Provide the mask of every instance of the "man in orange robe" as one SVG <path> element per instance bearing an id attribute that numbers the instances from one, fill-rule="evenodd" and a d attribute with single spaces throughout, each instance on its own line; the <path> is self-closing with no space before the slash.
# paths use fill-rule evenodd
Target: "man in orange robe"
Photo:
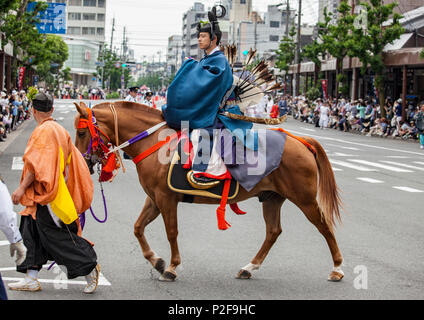
<path id="1" fill-rule="evenodd" d="M 10 290 L 29 291 L 40 291 L 41 287 L 37 279 L 38 273 L 49 260 L 53 260 L 60 266 L 64 266 L 69 280 L 84 275 L 87 281 L 87 285 L 84 290 L 85 293 L 94 293 L 97 287 L 100 269 L 97 263 L 97 255 L 89 242 L 81 237 L 81 230 L 77 214 L 81 214 L 90 207 L 93 195 L 93 185 L 89 171 L 84 159 L 73 143 L 68 132 L 52 119 L 53 107 L 53 99 L 45 93 L 38 93 L 33 102 L 33 115 L 38 124 L 30 138 L 23 158 L 24 166 L 20 185 L 12 195 L 12 199 L 15 205 L 21 203 L 25 208 L 21 213 L 21 220 L 20 229 L 25 245 L 28 249 L 25 261 L 16 268 L 18 272 L 26 273 L 26 277 L 22 281 L 9 284 Z M 60 205 L 64 193 L 68 196 L 67 206 L 57 209 Z M 58 212 L 63 213 L 59 219 Z"/>

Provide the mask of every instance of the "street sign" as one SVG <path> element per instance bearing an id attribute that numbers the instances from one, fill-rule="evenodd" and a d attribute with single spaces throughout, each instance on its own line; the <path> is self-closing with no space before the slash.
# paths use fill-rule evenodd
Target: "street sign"
<path id="1" fill-rule="evenodd" d="M 47 3 L 48 6 L 45 12 L 40 12 L 37 16 L 41 23 L 36 24 L 37 30 L 42 34 L 66 34 L 66 3 Z M 37 2 L 29 2 L 27 9 L 28 12 L 34 11 Z"/>

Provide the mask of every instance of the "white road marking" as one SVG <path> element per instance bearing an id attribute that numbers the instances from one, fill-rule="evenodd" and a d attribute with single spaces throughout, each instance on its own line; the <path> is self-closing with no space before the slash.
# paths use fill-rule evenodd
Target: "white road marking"
<path id="1" fill-rule="evenodd" d="M 370 178 L 363 177 L 359 177 L 355 179 L 360 180 L 362 181 L 371 183 L 375 184 L 384 183 L 384 181 L 382 181 Z"/>
<path id="2" fill-rule="evenodd" d="M 424 165 L 424 162 L 414 161 L 414 163 L 422 165 Z"/>
<path id="3" fill-rule="evenodd" d="M 349 159 L 348 161 L 354 162 L 366 165 L 384 169 L 391 171 L 405 173 L 409 173 L 413 172 L 413 171 L 395 167 L 381 164 L 367 161 L 363 160 L 355 159 Z"/>
<path id="4" fill-rule="evenodd" d="M 46 283 L 67 284 L 77 284 L 86 285 L 87 283 L 86 281 L 70 280 L 45 279 L 44 279 L 38 279 L 40 283 L 41 282 Z M 106 279 L 102 273 L 100 273 L 99 276 L 99 281 L 98 285 L 107 286 L 111 286 L 111 283 Z M 8 281 L 19 281 L 23 279 L 23 277 L 2 277 L 3 280 Z M 0 272 L 9 271 L 16 271 L 16 267 L 8 267 L 4 268 L 0 268 Z M 43 269 L 47 269 L 50 265 L 46 264 L 47 265 L 43 265 Z"/>
<path id="5" fill-rule="evenodd" d="M 336 160 L 329 159 L 331 160 L 329 161 L 333 164 L 346 167 L 360 171 L 367 172 L 373 172 L 378 171 L 378 170 L 365 167 L 359 165 L 355 165 L 347 162 Z"/>
<path id="6" fill-rule="evenodd" d="M 314 135 L 298 131 L 292 130 L 288 130 L 292 133 L 298 134 L 304 136 L 315 137 L 320 139 L 333 141 L 345 144 L 348 144 L 360 146 L 371 148 L 379 149 L 397 152 L 417 155 L 424 156 L 423 152 L 416 152 L 397 149 L 388 148 L 379 146 L 365 144 L 363 143 L 352 142 L 345 140 L 340 139 L 332 138 L 316 135 Z"/>
<path id="7" fill-rule="evenodd" d="M 0 246 L 6 246 L 10 244 L 10 242 L 6 240 L 7 241 L 0 241 Z"/>
<path id="8" fill-rule="evenodd" d="M 307 131 L 316 132 L 316 130 L 303 127 L 300 128 Z"/>
<path id="9" fill-rule="evenodd" d="M 346 154 L 337 152 L 332 155 L 343 157 L 355 157 L 359 155 L 356 155 Z"/>
<path id="10" fill-rule="evenodd" d="M 23 170 L 24 164 L 22 157 L 14 157 L 13 160 L 12 166 L 12 170 Z"/>
<path id="11" fill-rule="evenodd" d="M 393 186 L 394 189 L 397 189 L 403 191 L 414 193 L 420 193 L 424 192 L 424 191 L 423 191 L 416 189 L 407 187 L 397 186 Z"/>
<path id="12" fill-rule="evenodd" d="M 70 280 L 66 280 L 46 279 L 38 279 L 39 282 L 42 283 L 64 284 L 87 285 L 87 281 Z M 111 286 L 111 284 L 100 272 L 99 278 L 98 285 L 105 286 Z M 5 281 L 19 281 L 23 279 L 23 277 L 3 277 L 1 278 Z M 13 269 L 16 270 L 16 268 Z"/>
<path id="13" fill-rule="evenodd" d="M 348 147 L 342 146 L 331 144 L 327 144 L 325 145 L 332 146 L 339 148 L 350 150 L 357 151 L 361 151 L 360 149 L 352 147 Z"/>
<path id="14" fill-rule="evenodd" d="M 424 168 L 422 168 L 414 166 L 401 163 L 399 163 L 391 161 L 379 161 L 381 162 L 390 164 L 399 166 L 411 169 L 422 171 L 424 171 Z"/>

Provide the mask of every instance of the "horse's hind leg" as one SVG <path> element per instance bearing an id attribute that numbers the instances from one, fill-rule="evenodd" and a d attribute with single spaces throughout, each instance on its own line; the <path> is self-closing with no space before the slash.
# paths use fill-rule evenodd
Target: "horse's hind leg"
<path id="1" fill-rule="evenodd" d="M 177 276 L 176 269 L 181 262 L 177 240 L 178 232 L 177 209 L 178 204 L 177 200 L 170 197 L 164 197 L 158 205 L 162 214 L 166 230 L 168 240 L 170 244 L 171 252 L 171 259 L 170 264 L 162 274 L 159 280 L 164 281 L 174 281 Z"/>
<path id="2" fill-rule="evenodd" d="M 134 226 L 134 233 L 138 240 L 142 249 L 144 256 L 160 274 L 163 274 L 165 267 L 165 261 L 156 254 L 150 247 L 145 237 L 144 232 L 146 226 L 154 220 L 155 220 L 160 213 L 159 209 L 150 197 L 147 197 L 144 207 L 141 213 Z"/>
<path id="3" fill-rule="evenodd" d="M 309 221 L 315 225 L 318 230 L 325 238 L 330 250 L 333 259 L 334 267 L 328 278 L 329 281 L 340 281 L 344 276 L 341 266 L 343 261 L 342 255 L 339 249 L 334 233 L 333 228 L 323 218 L 321 214 L 321 210 L 318 205 L 318 203 L 314 200 L 312 204 L 299 206 Z"/>
<path id="4" fill-rule="evenodd" d="M 247 279 L 251 278 L 253 270 L 258 270 L 262 264 L 269 252 L 271 248 L 279 236 L 282 232 L 280 216 L 281 216 L 281 207 L 285 200 L 275 193 L 271 198 L 263 202 L 263 214 L 266 225 L 266 238 L 262 246 L 257 254 L 251 262 L 240 270 L 236 278 L 241 279 Z"/>

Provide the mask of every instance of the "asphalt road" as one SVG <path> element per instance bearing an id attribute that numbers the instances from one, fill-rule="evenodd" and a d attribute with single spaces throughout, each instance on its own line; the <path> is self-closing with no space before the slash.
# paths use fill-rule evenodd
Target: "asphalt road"
<path id="1" fill-rule="evenodd" d="M 41 270 L 40 276 L 43 291 L 34 293 L 8 291 L 9 299 L 124 299 L 161 300 L 234 299 L 239 300 L 342 299 L 423 299 L 424 277 L 424 217 L 423 213 L 424 193 L 424 153 L 417 144 L 394 140 L 369 137 L 331 130 L 321 130 L 310 125 L 290 119 L 283 127 L 294 134 L 314 137 L 324 146 L 332 162 L 345 206 L 342 216 L 344 225 L 337 227 L 336 235 L 344 260 L 343 270 L 346 277 L 339 283 L 328 282 L 327 277 L 332 269 L 331 255 L 324 239 L 297 207 L 286 201 L 282 210 L 283 232 L 262 266 L 250 280 L 235 280 L 236 273 L 255 256 L 265 238 L 265 227 L 258 199 L 253 199 L 240 203 L 240 207 L 249 213 L 244 216 L 236 216 L 228 211 L 227 216 L 232 227 L 223 233 L 216 228 L 216 206 L 179 204 L 179 245 L 182 261 L 177 280 L 171 284 L 158 281 L 159 275 L 143 257 L 137 240 L 133 234 L 133 226 L 142 208 L 146 196 L 138 183 L 135 165 L 125 160 L 126 174 L 121 172 L 111 184 L 104 184 L 109 216 L 106 224 L 100 224 L 88 215 L 84 236 L 93 242 L 102 268 L 102 279 L 95 295 L 87 296 L 82 293 L 84 278 L 58 284 L 56 280 L 64 280 L 57 270 Z M 0 144 L 0 171 L 12 193 L 19 184 L 21 170 L 11 170 L 15 157 L 15 169 L 19 169 L 18 159 L 23 155 L 27 141 L 35 125 L 33 120 L 22 125 L 8 140 L 7 145 Z M 169 263 L 170 252 L 163 222 L 160 217 L 146 228 L 146 236 L 153 250 Z M 0 233 L 0 271 L 6 283 L 21 277 L 15 270 L 4 235 Z M 74 136 L 73 121 L 75 109 L 69 102 L 57 101 L 54 117 Z M 95 187 L 94 211 L 102 219 L 104 212 L 99 186 L 94 175 Z M 16 212 L 23 208 L 16 206 Z"/>

